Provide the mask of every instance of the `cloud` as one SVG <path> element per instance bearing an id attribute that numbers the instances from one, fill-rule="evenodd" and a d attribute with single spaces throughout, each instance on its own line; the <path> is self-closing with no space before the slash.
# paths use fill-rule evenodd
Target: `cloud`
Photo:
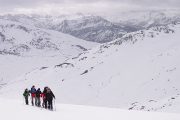
<path id="1" fill-rule="evenodd" d="M 180 1 L 178 0 L 129 0 L 128 1 L 133 3 L 131 4 L 135 4 L 148 6 L 163 7 L 170 7 L 174 8 L 175 7 L 179 7 L 180 5 Z"/>
<path id="2" fill-rule="evenodd" d="M 60 12 L 58 13 L 83 12 L 81 11 L 86 12 L 111 12 L 123 10 L 128 9 L 147 8 L 155 8 L 153 7 L 160 8 L 179 8 L 180 4 L 180 1 L 178 0 L 0 0 L 0 13 L 7 12 L 23 13 L 23 12 L 27 13 L 36 12 L 34 13 L 40 12 L 49 13 Z"/>

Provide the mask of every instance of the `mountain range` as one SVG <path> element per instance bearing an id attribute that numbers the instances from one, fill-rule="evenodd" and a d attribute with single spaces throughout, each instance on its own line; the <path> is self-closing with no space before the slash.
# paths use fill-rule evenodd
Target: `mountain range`
<path id="1" fill-rule="evenodd" d="M 178 60 L 180 59 L 180 43 L 179 39 L 180 31 L 180 23 L 178 14 L 171 14 L 154 11 L 146 12 L 135 12 L 139 17 L 131 19 L 131 14 L 125 18 L 120 19 L 112 20 L 104 16 L 86 15 L 79 14 L 74 16 L 52 16 L 30 15 L 5 15 L 0 17 L 0 58 L 1 62 L 0 77 L 0 96 L 7 98 L 12 98 L 17 99 L 22 98 L 22 91 L 34 85 L 41 88 L 48 85 L 53 91 L 56 96 L 57 102 L 72 104 L 78 104 L 99 106 L 114 107 L 131 110 L 157 111 L 174 112 L 179 112 L 180 108 L 180 102 L 179 71 L 180 65 Z"/>
<path id="2" fill-rule="evenodd" d="M 121 12 L 117 15 L 107 16 L 99 15 L 85 14 L 65 15 L 58 15 L 54 16 L 50 15 L 25 15 L 21 14 L 13 15 L 9 14 L 0 16 L 0 19 L 4 19 L 19 22 L 21 23 L 33 25 L 37 27 L 42 28 L 59 31 L 73 36 L 84 40 L 96 42 L 101 43 L 109 42 L 118 38 L 120 38 L 125 34 L 130 32 L 134 32 L 142 29 L 146 29 L 154 26 L 167 25 L 172 23 L 176 23 L 180 21 L 180 16 L 179 11 L 175 10 L 168 10 L 170 11 L 162 10 L 149 10 L 147 11 L 133 11 Z"/>
<path id="3" fill-rule="evenodd" d="M 10 84 L 2 89 L 0 94 L 6 96 L 3 91 L 16 98 L 21 96 L 16 95 L 23 89 L 35 83 L 40 87 L 47 85 L 52 87 L 53 90 L 57 97 L 57 100 L 62 103 L 67 103 L 102 106 L 117 107 L 132 110 L 159 111 L 178 112 L 179 108 L 180 93 L 180 89 L 178 85 L 179 81 L 179 62 L 178 64 L 179 56 L 179 44 L 180 23 L 175 24 L 171 24 L 167 26 L 158 26 L 150 28 L 146 30 L 142 30 L 135 32 L 129 33 L 118 39 L 108 43 L 105 43 L 83 53 L 78 56 L 65 61 L 56 65 L 44 68 L 38 68 L 18 78 L 16 84 Z M 15 92 L 15 87 L 17 88 Z"/>

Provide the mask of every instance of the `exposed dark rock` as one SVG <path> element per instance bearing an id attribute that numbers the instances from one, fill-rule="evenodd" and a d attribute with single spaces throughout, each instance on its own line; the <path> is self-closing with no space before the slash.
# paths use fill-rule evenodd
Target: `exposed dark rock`
<path id="1" fill-rule="evenodd" d="M 54 66 L 57 67 L 66 68 L 70 66 L 70 67 L 74 67 L 74 65 L 70 63 L 64 63 Z"/>
<path id="2" fill-rule="evenodd" d="M 86 70 L 82 73 L 80 74 L 82 75 L 88 73 L 88 70 Z"/>

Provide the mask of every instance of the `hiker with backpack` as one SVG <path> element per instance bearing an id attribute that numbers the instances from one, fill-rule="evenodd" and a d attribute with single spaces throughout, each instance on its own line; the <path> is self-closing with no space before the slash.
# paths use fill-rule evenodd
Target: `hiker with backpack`
<path id="1" fill-rule="evenodd" d="M 30 93 L 31 91 L 31 101 L 33 107 L 34 105 L 34 101 L 36 106 L 37 104 L 36 93 L 36 89 L 34 85 L 31 87 Z"/>
<path id="2" fill-rule="evenodd" d="M 41 95 L 41 91 L 39 87 L 36 92 L 36 97 L 35 95 L 36 99 L 35 97 L 36 101 L 36 106 L 40 107 L 41 105 L 41 100 L 40 99 Z"/>
<path id="3" fill-rule="evenodd" d="M 44 89 L 41 95 L 43 103 L 42 102 L 42 107 L 47 109 L 47 100 L 45 96 L 47 91 L 47 88 L 49 87 L 44 87 Z"/>
<path id="4" fill-rule="evenodd" d="M 48 89 L 47 87 L 45 96 L 48 103 L 48 109 L 53 110 L 53 99 L 55 99 L 55 97 L 53 93 L 49 87 Z M 47 106 L 45 105 L 46 110 L 47 108 Z"/>
<path id="5" fill-rule="evenodd" d="M 23 94 L 23 97 L 24 95 L 26 105 L 30 104 L 29 103 L 28 99 L 30 95 L 29 90 L 26 88 Z"/>
<path id="6" fill-rule="evenodd" d="M 31 92 L 31 98 L 32 106 L 34 106 L 34 101 L 35 103 L 35 105 L 39 107 L 41 107 L 41 97 L 43 102 L 42 104 L 42 108 L 43 107 L 46 109 L 53 110 L 53 99 L 55 99 L 55 97 L 53 93 L 50 88 L 46 87 L 45 86 L 43 91 L 42 93 L 39 87 L 36 91 L 36 89 L 34 85 L 31 87 L 31 90 L 25 89 L 24 93 L 23 94 L 24 98 L 25 96 L 25 101 L 28 106 L 28 95 L 29 97 Z"/>

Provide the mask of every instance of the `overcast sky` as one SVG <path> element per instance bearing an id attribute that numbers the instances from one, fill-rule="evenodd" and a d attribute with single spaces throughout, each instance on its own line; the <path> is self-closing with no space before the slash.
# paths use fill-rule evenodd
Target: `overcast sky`
<path id="1" fill-rule="evenodd" d="M 92 12 L 103 13 L 110 12 L 119 12 L 124 10 L 143 9 L 147 8 L 151 9 L 166 8 L 179 8 L 180 6 L 180 0 L 0 0 L 0 13 L 40 13 L 55 14 L 59 13 L 60 14 L 65 14 L 79 12 L 86 12 L 90 13 Z"/>

